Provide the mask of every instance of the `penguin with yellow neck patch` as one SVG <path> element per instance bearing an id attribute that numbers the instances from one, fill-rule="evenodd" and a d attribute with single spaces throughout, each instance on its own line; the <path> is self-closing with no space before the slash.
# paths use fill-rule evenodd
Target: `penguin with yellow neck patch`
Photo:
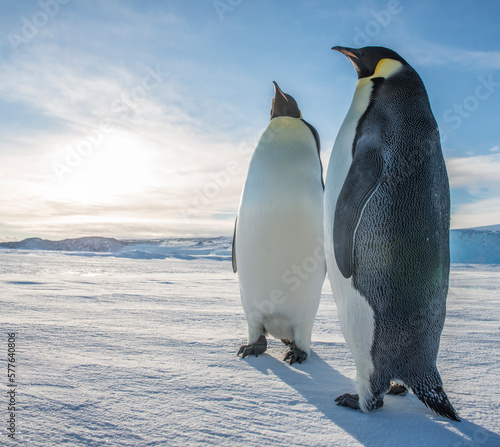
<path id="1" fill-rule="evenodd" d="M 444 324 L 449 275 L 449 232 L 450 210 L 449 185 L 437 127 L 423 82 L 415 70 L 397 52 L 381 47 L 358 48 L 333 47 L 351 60 L 359 76 L 352 103 L 334 144 L 326 178 L 325 195 L 325 251 L 328 273 L 338 310 L 342 331 L 355 360 L 357 372 L 357 394 L 345 394 L 337 398 L 338 404 L 368 412 L 382 407 L 384 394 L 390 391 L 392 381 L 410 388 L 423 403 L 438 414 L 458 421 L 459 417 L 446 396 L 436 364 L 441 332 Z"/>
<path id="2" fill-rule="evenodd" d="M 252 156 L 238 211 L 233 241 L 233 269 L 238 275 L 242 303 L 246 316 L 248 328 L 248 342 L 237 351 L 243 358 L 252 355 L 258 356 L 267 349 L 267 333 L 282 341 L 290 347 L 284 359 L 291 364 L 297 362 L 302 363 L 310 353 L 311 334 L 320 299 L 326 269 L 323 244 L 323 185 L 318 132 L 303 119 L 294 97 L 283 92 L 274 82 L 275 93 L 272 102 L 270 123 L 262 135 Z"/>

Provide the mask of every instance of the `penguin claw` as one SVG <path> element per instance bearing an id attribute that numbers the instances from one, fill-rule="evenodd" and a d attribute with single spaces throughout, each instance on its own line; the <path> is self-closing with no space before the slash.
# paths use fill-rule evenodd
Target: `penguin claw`
<path id="1" fill-rule="evenodd" d="M 296 362 L 299 362 L 300 364 L 304 361 L 305 361 L 307 357 L 307 353 L 297 348 L 293 342 L 291 345 L 291 349 L 285 356 L 283 360 L 286 361 L 284 362 L 289 361 L 290 366 L 291 365 Z"/>
<path id="2" fill-rule="evenodd" d="M 345 393 L 335 399 L 337 405 L 352 408 L 356 410 L 361 410 L 359 402 L 359 396 L 356 394 L 351 394 Z M 377 398 L 373 397 L 373 398 L 367 405 L 367 411 L 369 412 L 380 409 L 383 405 L 383 398 Z"/>
<path id="3" fill-rule="evenodd" d="M 259 354 L 261 354 L 267 350 L 267 340 L 263 334 L 255 343 L 248 345 L 242 345 L 236 355 L 242 355 L 242 358 L 245 358 L 251 355 L 255 355 L 257 358 Z"/>
<path id="4" fill-rule="evenodd" d="M 360 410 L 359 400 L 359 396 L 356 394 L 352 394 L 346 393 L 336 398 L 335 403 L 336 401 L 338 406 L 344 406 L 352 408 L 358 410 Z"/>

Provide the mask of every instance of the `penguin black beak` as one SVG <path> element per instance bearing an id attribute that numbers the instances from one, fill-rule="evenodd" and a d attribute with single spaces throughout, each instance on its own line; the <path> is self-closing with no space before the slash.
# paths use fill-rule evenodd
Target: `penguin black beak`
<path id="1" fill-rule="evenodd" d="M 359 50 L 351 48 L 339 46 L 335 46 L 330 49 L 340 52 L 345 55 L 353 64 L 356 70 L 358 75 L 358 79 L 366 76 L 367 67 L 365 67 L 358 54 Z M 370 73 L 368 76 L 372 74 Z"/>
<path id="2" fill-rule="evenodd" d="M 274 89 L 274 97 L 272 101 L 271 114 L 271 120 L 276 117 L 283 116 L 288 116 L 297 118 L 301 118 L 301 114 L 297 104 L 294 98 L 287 94 L 283 92 L 275 81 L 273 81 Z"/>
<path id="3" fill-rule="evenodd" d="M 352 60 L 354 58 L 355 60 L 359 60 L 359 58 L 355 53 L 356 50 L 351 48 L 343 47 L 339 46 L 335 46 L 330 49 L 340 52 Z"/>
<path id="4" fill-rule="evenodd" d="M 358 75 L 358 79 L 366 77 L 372 76 L 375 70 L 376 66 L 376 62 L 378 63 L 378 59 L 375 61 L 370 57 L 364 53 L 363 48 L 359 49 L 349 48 L 347 47 L 336 46 L 331 49 L 341 53 L 345 55 L 353 64 L 356 70 Z"/>
<path id="5" fill-rule="evenodd" d="M 283 92 L 275 81 L 273 81 L 274 89 L 274 98 L 276 98 L 276 95 L 280 95 L 279 94 L 283 97 L 285 101 L 289 101 L 288 100 Z"/>

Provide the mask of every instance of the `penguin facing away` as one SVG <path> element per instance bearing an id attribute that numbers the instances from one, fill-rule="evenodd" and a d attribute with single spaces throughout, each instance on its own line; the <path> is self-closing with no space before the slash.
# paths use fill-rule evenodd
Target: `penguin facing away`
<path id="1" fill-rule="evenodd" d="M 241 298 L 248 325 L 248 342 L 239 349 L 238 353 L 244 358 L 250 355 L 258 356 L 267 349 L 267 333 L 282 341 L 290 347 L 284 359 L 291 364 L 304 361 L 310 353 L 311 334 L 320 299 L 321 291 L 326 273 L 323 242 L 323 184 L 318 131 L 304 120 L 294 98 L 283 92 L 274 81 L 274 96 L 272 103 L 270 123 L 262 135 L 252 157 L 243 191 L 235 224 L 232 252 L 233 271 L 238 273 Z"/>
<path id="2" fill-rule="evenodd" d="M 458 421 L 459 417 L 446 396 L 436 364 L 441 332 L 444 324 L 449 275 L 449 235 L 450 203 L 448 178 L 440 144 L 439 133 L 422 80 L 413 68 L 394 51 L 381 47 L 350 48 L 333 47 L 351 60 L 358 73 L 358 80 L 352 104 L 336 138 L 327 172 L 325 191 L 325 253 L 331 286 L 337 305 L 342 331 L 355 360 L 357 372 L 357 395 L 345 394 L 337 398 L 338 404 L 367 412 L 382 407 L 384 394 L 390 390 L 391 381 L 404 385 L 400 391 L 409 387 L 424 404 L 440 415 Z"/>

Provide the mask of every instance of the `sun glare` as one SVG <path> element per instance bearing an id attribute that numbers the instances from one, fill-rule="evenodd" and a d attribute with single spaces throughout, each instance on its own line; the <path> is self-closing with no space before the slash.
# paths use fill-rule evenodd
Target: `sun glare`
<path id="1" fill-rule="evenodd" d="M 86 157 L 81 157 L 80 163 L 70 172 L 66 174 L 60 185 L 60 193 L 65 199 L 82 204 L 91 204 L 112 203 L 122 196 L 140 193 L 147 187 L 152 171 L 150 160 L 150 150 L 136 137 L 123 134 L 119 135 L 110 135 Z"/>

